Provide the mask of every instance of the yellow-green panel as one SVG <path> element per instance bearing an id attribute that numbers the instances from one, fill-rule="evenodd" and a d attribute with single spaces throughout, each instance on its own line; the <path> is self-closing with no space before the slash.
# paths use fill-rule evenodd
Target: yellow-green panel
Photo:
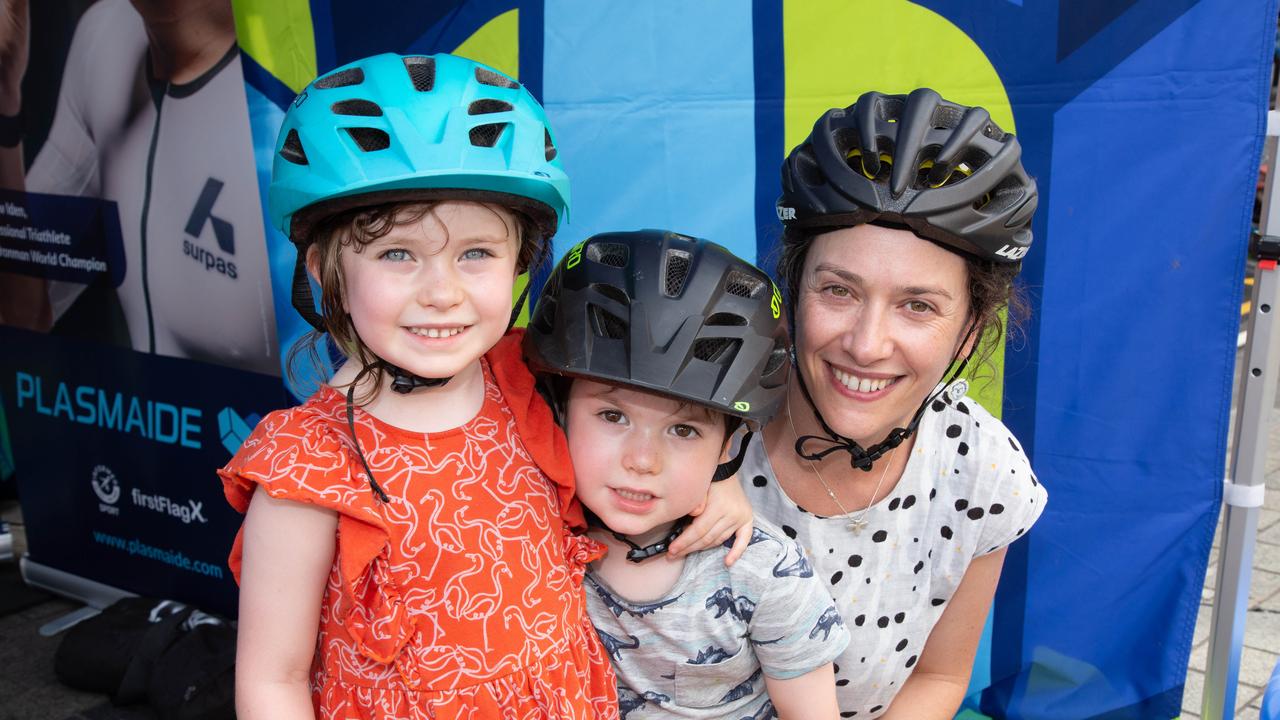
<path id="1" fill-rule="evenodd" d="M 239 46 L 256 62 L 291 89 L 298 92 L 317 75 L 317 67 L 312 20 L 308 0 L 232 0 Z"/>
<path id="2" fill-rule="evenodd" d="M 931 87 L 951 102 L 984 106 L 1003 129 L 1015 131 L 1009 99 L 999 75 L 978 45 L 950 21 L 930 10 L 903 0 L 785 0 L 783 12 L 784 79 L 786 90 L 784 113 L 784 142 L 788 151 L 804 140 L 816 119 L 826 110 L 850 105 L 865 91 L 904 93 L 918 87 Z M 989 366 L 966 373 L 972 384 L 971 395 L 996 416 L 1001 414 L 1004 350 L 1002 342 L 992 355 Z"/>
<path id="3" fill-rule="evenodd" d="M 494 18 L 480 28 L 454 50 L 454 54 L 482 63 L 518 79 L 519 75 L 518 59 L 519 53 L 518 10 L 513 9 Z"/>

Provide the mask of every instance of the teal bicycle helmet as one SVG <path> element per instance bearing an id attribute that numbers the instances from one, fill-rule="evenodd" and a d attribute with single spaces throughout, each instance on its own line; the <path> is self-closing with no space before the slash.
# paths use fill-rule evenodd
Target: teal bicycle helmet
<path id="1" fill-rule="evenodd" d="M 545 110 L 516 80 L 479 63 L 453 55 L 409 56 L 382 54 L 345 65 L 314 80 L 299 94 L 286 113 L 277 141 L 269 199 L 272 222 L 297 244 L 307 243 L 306 231 L 314 220 L 346 209 L 404 199 L 462 196 L 509 205 L 528 213 L 545 237 L 550 237 L 569 211 L 569 181 L 559 161 Z"/>
<path id="2" fill-rule="evenodd" d="M 311 242 L 310 230 L 317 221 L 346 210 L 391 202 L 442 199 L 466 199 L 495 203 L 520 210 L 532 220 L 541 240 L 552 236 L 569 211 L 569 180 L 561 165 L 544 109 L 517 81 L 482 64 L 453 55 L 403 56 L 388 53 L 349 63 L 312 81 L 288 108 L 277 138 L 269 196 L 271 220 L 297 247 L 292 299 L 294 307 L 316 330 L 325 331 L 323 320 L 316 311 L 305 266 L 306 249 Z"/>

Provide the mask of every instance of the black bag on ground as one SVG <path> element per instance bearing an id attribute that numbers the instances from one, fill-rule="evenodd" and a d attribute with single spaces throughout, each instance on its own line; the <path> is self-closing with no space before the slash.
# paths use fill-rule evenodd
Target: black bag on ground
<path id="1" fill-rule="evenodd" d="M 236 648 L 236 630 L 230 622 L 196 611 L 183 625 L 184 631 L 160 658 L 151 673 L 148 692 L 150 703 L 163 720 L 234 720 L 234 672 Z"/>
<path id="2" fill-rule="evenodd" d="M 145 699 L 145 675 L 140 694 L 136 680 L 122 687 L 131 665 L 150 664 L 177 638 L 180 625 L 191 612 L 190 608 L 175 602 L 139 597 L 128 597 L 120 600 L 105 609 L 98 615 L 80 622 L 67 631 L 55 654 L 55 673 L 61 682 L 76 689 L 112 695 L 115 702 L 127 703 Z M 122 689 L 126 691 L 125 697 L 118 696 Z M 149 656 L 139 655 L 144 649 Z"/>

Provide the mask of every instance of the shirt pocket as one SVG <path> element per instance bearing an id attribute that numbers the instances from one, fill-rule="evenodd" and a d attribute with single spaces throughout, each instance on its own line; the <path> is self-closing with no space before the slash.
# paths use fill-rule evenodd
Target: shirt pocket
<path id="1" fill-rule="evenodd" d="M 734 655 L 715 662 L 678 664 L 675 669 L 673 686 L 675 703 L 683 707 L 694 708 L 708 708 L 725 704 L 763 692 L 763 676 L 753 650 L 748 642 L 744 642 Z"/>

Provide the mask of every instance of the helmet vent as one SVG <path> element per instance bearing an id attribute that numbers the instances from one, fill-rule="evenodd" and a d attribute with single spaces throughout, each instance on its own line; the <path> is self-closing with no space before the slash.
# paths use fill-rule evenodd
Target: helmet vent
<path id="1" fill-rule="evenodd" d="M 746 326 L 748 323 L 747 319 L 739 315 L 731 313 L 716 313 L 708 317 L 704 322 L 704 326 Z"/>
<path id="2" fill-rule="evenodd" d="M 435 75 L 435 58 L 417 56 L 419 57 L 407 57 L 402 60 L 415 89 L 421 93 L 433 90 Z"/>
<path id="3" fill-rule="evenodd" d="M 811 187 L 821 186 L 826 183 L 825 177 L 818 164 L 811 144 L 807 143 L 795 152 L 794 160 L 796 173 L 805 184 Z"/>
<path id="4" fill-rule="evenodd" d="M 308 160 L 303 147 L 301 143 L 296 129 L 291 129 L 287 135 L 283 146 L 279 152 L 280 156 L 286 160 L 295 164 L 301 165 L 305 165 L 309 164 Z"/>
<path id="5" fill-rule="evenodd" d="M 596 242 L 588 246 L 586 250 L 586 255 L 589 260 L 608 266 L 618 268 L 623 268 L 627 266 L 629 259 L 629 251 L 626 245 L 619 243 Z"/>
<path id="6" fill-rule="evenodd" d="M 775 343 L 775 347 L 771 352 L 764 368 L 761 374 L 766 377 L 777 371 L 788 359 L 789 354 L 785 346 L 780 343 Z"/>
<path id="7" fill-rule="evenodd" d="M 555 296 L 546 294 L 545 288 L 543 298 L 537 305 L 538 312 L 534 314 L 530 321 L 530 327 L 544 334 L 551 334 L 554 330 L 554 324 L 553 320 L 556 316 L 556 309 L 557 301 Z"/>
<path id="8" fill-rule="evenodd" d="M 728 273 L 725 284 L 725 291 L 733 295 L 745 298 L 755 298 L 764 290 L 765 284 L 762 280 L 737 270 L 733 270 Z"/>
<path id="9" fill-rule="evenodd" d="M 718 338 L 703 338 L 695 341 L 691 352 L 697 359 L 712 363 L 726 365 L 730 364 L 736 355 L 738 346 L 741 341 L 736 339 Z"/>
<path id="10" fill-rule="evenodd" d="M 356 67 L 336 72 L 321 78 L 314 83 L 313 87 L 317 89 L 332 89 L 350 86 L 359 84 L 364 81 L 364 74 L 361 68 Z"/>
<path id="11" fill-rule="evenodd" d="M 589 288 L 601 295 L 621 304 L 626 305 L 630 305 L 630 299 L 625 291 L 615 286 L 602 283 L 592 283 Z"/>
<path id="12" fill-rule="evenodd" d="M 513 107 L 510 103 L 503 101 L 491 99 L 482 99 L 473 102 L 468 106 L 468 115 L 477 115 L 499 113 L 512 111 Z"/>
<path id="13" fill-rule="evenodd" d="M 365 116 L 374 117 L 383 115 L 382 109 L 376 103 L 366 100 L 358 99 L 335 102 L 331 107 L 332 112 L 339 115 L 360 116 Z"/>
<path id="14" fill-rule="evenodd" d="M 492 123 L 475 126 L 469 131 L 470 141 L 473 146 L 484 147 L 494 147 L 510 123 Z"/>
<path id="15" fill-rule="evenodd" d="M 350 136 L 364 152 L 369 152 L 387 149 L 390 145 L 390 138 L 387 132 L 379 129 L 366 127 L 344 128 Z"/>
<path id="16" fill-rule="evenodd" d="M 681 294 L 691 263 L 691 256 L 689 252 L 680 250 L 669 249 L 666 254 L 665 261 L 662 267 L 664 294 L 669 297 L 676 297 Z"/>
<path id="17" fill-rule="evenodd" d="M 555 159 L 558 154 L 558 152 L 553 143 L 548 130 L 544 129 L 545 159 L 549 162 Z"/>
<path id="18" fill-rule="evenodd" d="M 614 315 L 596 305 L 588 305 L 588 314 L 591 320 L 593 330 L 597 336 L 612 339 L 625 339 L 627 335 L 627 323 Z"/>
<path id="19" fill-rule="evenodd" d="M 512 89 L 520 87 L 518 83 L 504 75 L 484 68 L 476 67 L 475 72 L 476 80 L 481 84 L 498 87 Z"/>

